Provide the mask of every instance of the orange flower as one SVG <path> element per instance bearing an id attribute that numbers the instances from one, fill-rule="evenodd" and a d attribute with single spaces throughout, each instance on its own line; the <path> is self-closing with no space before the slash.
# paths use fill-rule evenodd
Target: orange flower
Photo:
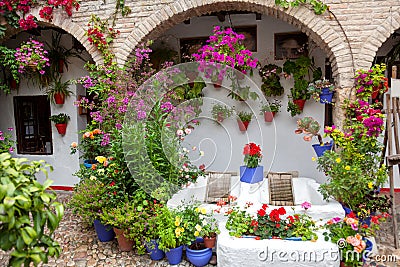
<path id="1" fill-rule="evenodd" d="M 72 148 L 75 148 L 79 145 L 75 142 L 72 142 L 71 145 Z"/>
<path id="2" fill-rule="evenodd" d="M 92 132 L 91 132 L 89 137 L 91 138 L 89 139 L 94 139 L 94 136 Z"/>
<path id="3" fill-rule="evenodd" d="M 91 169 L 94 170 L 96 169 L 96 164 L 92 164 L 92 165 Z"/>
<path id="4" fill-rule="evenodd" d="M 94 134 L 100 134 L 103 132 L 99 129 L 95 129 L 91 132 Z"/>
<path id="5" fill-rule="evenodd" d="M 83 134 L 83 138 L 89 138 L 91 136 L 91 132 L 86 132 Z"/>

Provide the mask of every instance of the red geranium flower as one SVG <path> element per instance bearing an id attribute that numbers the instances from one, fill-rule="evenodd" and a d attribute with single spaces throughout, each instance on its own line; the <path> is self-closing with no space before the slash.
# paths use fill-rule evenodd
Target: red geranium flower
<path id="1" fill-rule="evenodd" d="M 262 209 L 261 209 L 259 210 L 258 211 L 258 215 L 262 217 L 266 215 L 266 211 Z"/>

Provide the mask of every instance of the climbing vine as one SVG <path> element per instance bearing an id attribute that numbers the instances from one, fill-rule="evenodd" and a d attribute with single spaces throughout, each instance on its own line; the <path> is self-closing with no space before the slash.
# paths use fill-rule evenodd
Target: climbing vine
<path id="1" fill-rule="evenodd" d="M 324 13 L 327 10 L 329 10 L 329 6 L 328 6 L 321 1 L 319 0 L 295 0 L 291 1 L 285 0 L 275 0 L 275 4 L 286 9 L 290 7 L 297 7 L 301 5 L 306 5 L 311 6 L 314 11 L 314 12 L 316 15 L 320 15 Z"/>

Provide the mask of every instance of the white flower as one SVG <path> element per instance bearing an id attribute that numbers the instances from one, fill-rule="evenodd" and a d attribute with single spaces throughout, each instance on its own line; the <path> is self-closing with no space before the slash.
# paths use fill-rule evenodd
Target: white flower
<path id="1" fill-rule="evenodd" d="M 192 151 L 194 151 L 198 148 L 195 146 L 194 146 L 192 147 Z"/>
<path id="2" fill-rule="evenodd" d="M 90 176 L 90 180 L 96 180 L 96 177 L 94 176 Z"/>
<path id="3" fill-rule="evenodd" d="M 183 148 L 183 152 L 185 152 L 185 153 L 189 151 L 187 150 L 189 149 Z"/>
<path id="4" fill-rule="evenodd" d="M 182 136 L 184 132 L 182 132 L 184 131 L 180 129 L 179 130 L 178 129 L 176 133 L 178 136 Z"/>
<path id="5" fill-rule="evenodd" d="M 192 130 L 190 128 L 186 128 L 185 131 L 185 132 L 188 136 L 190 134 Z"/>
<path id="6" fill-rule="evenodd" d="M 204 156 L 204 151 L 200 151 L 200 156 Z"/>
<path id="7" fill-rule="evenodd" d="M 205 218 L 202 222 L 203 227 L 204 226 L 208 224 L 206 223 L 208 223 L 206 219 Z"/>
<path id="8" fill-rule="evenodd" d="M 189 178 L 189 175 L 185 175 L 185 178 Z"/>

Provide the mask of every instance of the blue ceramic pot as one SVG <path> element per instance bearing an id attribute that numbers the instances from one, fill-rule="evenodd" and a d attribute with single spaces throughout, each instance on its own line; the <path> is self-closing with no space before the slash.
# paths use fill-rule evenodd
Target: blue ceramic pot
<path id="1" fill-rule="evenodd" d="M 93 167 L 92 166 L 93 164 L 97 164 L 99 162 L 95 160 L 84 160 L 84 163 L 83 163 L 85 167 L 89 169 Z"/>
<path id="2" fill-rule="evenodd" d="M 212 256 L 212 248 L 204 248 L 204 244 L 202 243 L 197 243 L 202 245 L 201 249 L 190 249 L 189 246 L 186 250 L 186 254 L 187 258 L 193 265 L 197 267 L 201 267 L 207 265 L 210 260 Z"/>
<path id="3" fill-rule="evenodd" d="M 180 247 L 170 249 L 169 251 L 165 252 L 165 253 L 170 264 L 173 265 L 179 264 L 182 260 L 182 258 L 183 246 L 178 246 Z"/>
<path id="4" fill-rule="evenodd" d="M 263 166 L 258 166 L 255 168 L 251 168 L 244 166 L 240 166 L 240 181 L 243 182 L 251 184 L 257 183 L 262 181 L 264 177 L 263 168 Z"/>
<path id="5" fill-rule="evenodd" d="M 146 243 L 146 249 L 148 253 L 149 251 L 150 257 L 153 260 L 160 260 L 164 258 L 165 254 L 163 251 L 158 248 L 158 245 L 157 240 L 151 240 L 150 242 Z"/>
<path id="6" fill-rule="evenodd" d="M 332 103 L 333 94 L 332 90 L 331 92 L 329 87 L 327 88 L 323 88 L 321 93 L 320 96 L 320 103 L 324 104 L 328 104 Z"/>
<path id="7" fill-rule="evenodd" d="M 300 237 L 288 237 L 290 238 L 285 238 L 285 240 L 296 241 L 302 241 L 302 238 Z"/>
<path id="8" fill-rule="evenodd" d="M 94 225 L 98 238 L 101 242 L 106 242 L 114 240 L 115 234 L 112 227 L 112 226 L 102 224 L 101 221 L 97 220 L 94 220 Z"/>
<path id="9" fill-rule="evenodd" d="M 314 144 L 312 146 L 314 149 L 317 156 L 320 157 L 324 154 L 325 151 L 330 150 L 331 150 L 333 145 L 333 141 L 330 142 L 330 143 L 326 145 Z"/>
<path id="10" fill-rule="evenodd" d="M 365 250 L 362 255 L 364 263 L 367 260 L 368 256 L 372 250 L 373 248 L 373 243 L 368 239 L 364 238 L 362 239 L 366 242 L 366 246 Z"/>

